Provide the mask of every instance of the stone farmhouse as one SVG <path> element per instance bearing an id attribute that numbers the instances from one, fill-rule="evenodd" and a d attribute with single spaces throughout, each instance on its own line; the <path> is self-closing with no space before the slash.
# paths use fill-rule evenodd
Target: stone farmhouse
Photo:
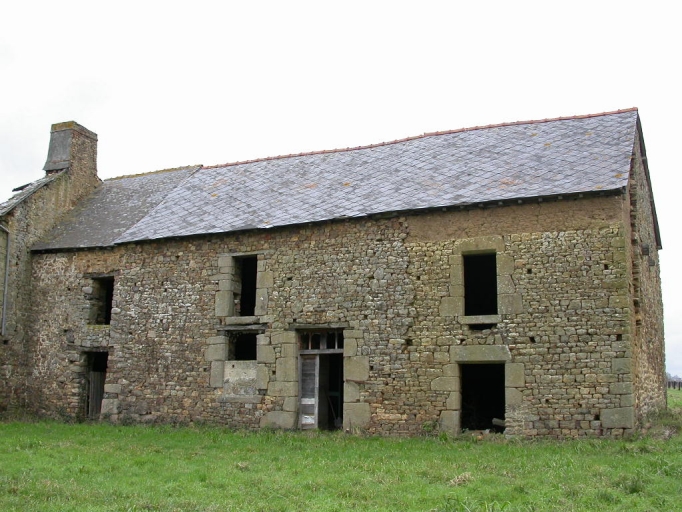
<path id="1" fill-rule="evenodd" d="M 211 166 L 192 166 L 100 181 L 96 168 L 97 135 L 74 122 L 53 125 L 44 178 L 17 189 L 17 194 L 0 206 L 0 269 L 2 329 L 0 348 L 0 410 L 26 410 L 40 415 L 126 422 L 208 422 L 238 428 L 335 429 L 384 435 L 413 435 L 436 429 L 450 433 L 488 428 L 523 437 L 618 436 L 634 432 L 646 414 L 665 407 L 664 338 L 658 251 L 661 245 L 639 115 L 633 109 L 601 114 L 498 125 L 429 134 L 383 144 Z"/>

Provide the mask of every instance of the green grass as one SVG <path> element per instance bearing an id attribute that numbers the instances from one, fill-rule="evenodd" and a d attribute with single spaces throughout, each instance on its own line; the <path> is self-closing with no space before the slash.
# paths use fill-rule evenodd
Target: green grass
<path id="1" fill-rule="evenodd" d="M 361 438 L 342 434 L 265 431 L 253 434 L 210 427 L 186 428 L 18 422 L 0 423 L 0 510 L 81 511 L 329 511 L 363 510 L 478 511 L 679 510 L 682 493 L 682 437 L 676 432 L 682 424 L 682 391 L 669 391 L 669 402 L 673 410 L 656 418 L 648 434 L 631 440 L 515 441 L 492 435 L 480 441 L 468 436 L 459 438 L 427 437 L 412 439 Z"/>

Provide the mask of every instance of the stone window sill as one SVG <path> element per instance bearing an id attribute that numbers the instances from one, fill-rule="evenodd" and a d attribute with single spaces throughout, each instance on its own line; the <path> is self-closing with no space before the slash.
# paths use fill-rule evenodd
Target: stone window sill
<path id="1" fill-rule="evenodd" d="M 261 316 L 239 316 L 237 317 L 226 317 L 224 321 L 224 325 L 249 325 L 262 323 Z"/>
<path id="2" fill-rule="evenodd" d="M 110 324 L 88 324 L 87 327 L 88 330 L 97 331 L 108 331 L 110 328 Z"/>
<path id="3" fill-rule="evenodd" d="M 475 316 L 460 316 L 458 321 L 462 324 L 468 325 L 487 324 L 496 324 L 502 321 L 501 315 L 477 315 Z"/>

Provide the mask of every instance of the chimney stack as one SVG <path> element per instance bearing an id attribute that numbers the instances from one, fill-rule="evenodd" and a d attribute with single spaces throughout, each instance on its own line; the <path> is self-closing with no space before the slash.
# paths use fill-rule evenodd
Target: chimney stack
<path id="1" fill-rule="evenodd" d="M 49 175 L 66 169 L 79 174 L 83 172 L 96 176 L 97 142 L 97 134 L 73 121 L 52 124 L 47 160 L 43 169 Z"/>
<path id="2" fill-rule="evenodd" d="M 69 208 L 75 206 L 79 200 L 88 195 L 99 185 L 100 181 L 97 175 L 97 134 L 73 121 L 69 121 L 52 125 L 47 160 L 43 169 L 47 175 L 62 173 L 66 183 L 68 191 L 64 197 L 68 203 Z"/>

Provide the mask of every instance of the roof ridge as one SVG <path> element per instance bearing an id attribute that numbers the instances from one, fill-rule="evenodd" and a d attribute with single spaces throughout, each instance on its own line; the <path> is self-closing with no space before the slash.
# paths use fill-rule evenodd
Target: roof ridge
<path id="1" fill-rule="evenodd" d="M 173 168 L 163 169 L 139 173 L 134 174 L 130 174 L 112 177 L 102 180 L 106 182 L 131 178 L 145 177 L 154 174 L 158 174 L 178 171 L 189 170 L 193 172 L 203 167 L 201 164 L 196 164 L 192 165 L 181 166 Z"/>
<path id="2" fill-rule="evenodd" d="M 427 132 L 420 135 L 406 137 L 399 139 L 366 145 L 352 147 L 287 154 L 225 163 L 208 166 L 202 166 L 201 169 L 211 169 L 229 167 L 260 162 L 307 156 L 321 155 L 325 154 L 346 152 L 358 150 L 369 149 L 421 139 L 428 137 L 452 134 L 487 129 L 529 124 L 537 124 L 560 121 L 592 118 L 597 117 L 638 111 L 637 107 L 630 108 L 591 114 L 567 116 L 537 120 L 518 121 L 476 126 L 443 131 Z"/>

